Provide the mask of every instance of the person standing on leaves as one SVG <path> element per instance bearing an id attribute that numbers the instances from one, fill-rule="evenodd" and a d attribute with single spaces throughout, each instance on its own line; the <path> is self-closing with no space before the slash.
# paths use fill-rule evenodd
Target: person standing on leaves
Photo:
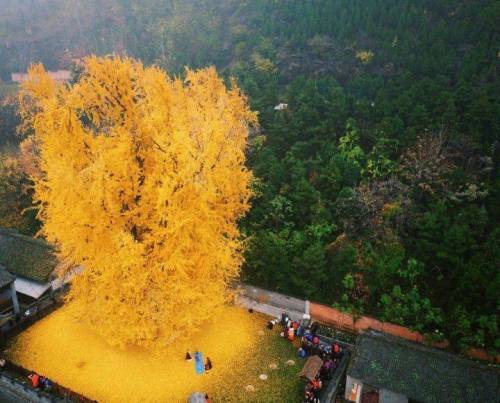
<path id="1" fill-rule="evenodd" d="M 33 372 L 28 377 L 30 380 L 34 388 L 38 388 L 39 386 L 40 381 L 40 377 L 37 373 Z"/>

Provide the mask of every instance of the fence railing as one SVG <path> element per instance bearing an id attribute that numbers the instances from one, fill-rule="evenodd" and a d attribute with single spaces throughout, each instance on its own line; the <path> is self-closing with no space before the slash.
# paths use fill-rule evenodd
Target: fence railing
<path id="1" fill-rule="evenodd" d="M 96 402 L 55 382 L 51 380 L 52 385 L 49 391 L 45 391 L 35 388 L 30 385 L 28 376 L 33 372 L 8 360 L 7 360 L 3 371 L 1 375 L 9 379 L 12 385 L 21 392 L 35 394 L 42 398 L 45 398 L 49 401 L 60 401 L 90 403 Z"/>
<path id="2" fill-rule="evenodd" d="M 0 322 L 0 334 L 1 336 L 0 343 L 4 343 L 9 339 L 15 336 L 35 322 L 49 314 L 61 305 L 61 301 L 59 299 L 62 294 L 62 290 L 53 294 L 49 294 L 26 306 L 24 306 L 20 315 L 13 315 Z"/>

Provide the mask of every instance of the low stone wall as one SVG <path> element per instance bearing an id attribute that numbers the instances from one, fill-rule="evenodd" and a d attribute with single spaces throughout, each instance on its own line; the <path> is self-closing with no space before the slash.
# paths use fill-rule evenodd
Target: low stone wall
<path id="1" fill-rule="evenodd" d="M 295 298 L 249 285 L 241 285 L 241 290 L 244 296 L 262 304 L 270 305 L 282 309 L 284 306 L 288 310 L 305 313 L 306 311 L 306 301 Z"/>

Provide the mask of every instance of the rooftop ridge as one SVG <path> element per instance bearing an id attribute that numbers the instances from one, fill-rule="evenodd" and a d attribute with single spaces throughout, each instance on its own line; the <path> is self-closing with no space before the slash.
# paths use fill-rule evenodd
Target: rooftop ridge
<path id="1" fill-rule="evenodd" d="M 27 242 L 43 247 L 50 249 L 50 250 L 55 251 L 55 247 L 42 238 L 36 238 L 26 235 L 19 233 L 17 230 L 13 229 L 4 228 L 0 228 L 0 235 L 17 238 L 23 241 Z"/>

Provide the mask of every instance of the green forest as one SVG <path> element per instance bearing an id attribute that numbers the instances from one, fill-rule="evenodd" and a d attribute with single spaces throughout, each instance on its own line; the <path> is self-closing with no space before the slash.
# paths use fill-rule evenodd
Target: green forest
<path id="1" fill-rule="evenodd" d="M 479 346 L 500 353 L 500 173 L 500 81 L 500 2 L 492 0 L 302 0 L 39 0 L 3 0 L 4 7 L 0 15 L 0 94 L 3 98 L 0 114 L 0 226 L 14 227 L 25 233 L 36 234 L 39 224 L 31 204 L 27 166 L 16 150 L 26 132 L 19 124 L 14 86 L 9 82 L 11 72 L 25 71 L 30 64 L 39 61 L 52 70 L 72 68 L 77 74 L 76 60 L 89 54 L 126 54 L 182 75 L 185 67 L 215 66 L 226 78 L 235 77 L 259 115 L 260 126 L 253 131 L 247 157 L 255 176 L 253 208 L 240 225 L 249 242 L 242 277 L 245 282 L 410 327 L 435 340 L 448 339 L 456 350 Z"/>

